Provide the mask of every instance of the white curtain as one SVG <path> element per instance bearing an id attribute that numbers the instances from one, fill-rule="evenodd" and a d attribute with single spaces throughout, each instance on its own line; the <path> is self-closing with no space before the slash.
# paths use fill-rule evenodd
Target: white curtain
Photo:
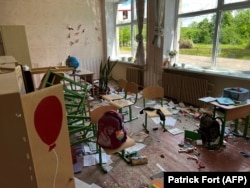
<path id="1" fill-rule="evenodd" d="M 138 44 L 135 59 L 135 64 L 143 66 L 144 64 L 145 66 L 145 55 L 143 41 L 143 37 L 142 32 L 143 28 L 144 14 L 144 0 L 136 0 L 136 9 L 138 25 L 138 34 L 136 36 L 136 40 Z"/>
<path id="2" fill-rule="evenodd" d="M 156 5 L 156 9 L 155 14 L 156 12 L 155 18 L 156 20 L 155 21 L 156 25 L 154 30 L 155 32 L 154 38 L 152 42 L 155 45 L 159 48 L 161 47 L 161 43 L 163 35 L 163 30 L 164 30 L 163 26 L 164 18 L 165 0 L 155 0 Z"/>

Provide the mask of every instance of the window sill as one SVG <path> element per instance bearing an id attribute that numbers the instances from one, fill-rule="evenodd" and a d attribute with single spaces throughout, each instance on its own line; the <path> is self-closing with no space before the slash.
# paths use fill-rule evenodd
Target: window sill
<path id="1" fill-rule="evenodd" d="M 123 61 L 119 60 L 118 63 L 129 64 L 135 65 L 135 63 L 131 61 L 130 62 L 128 61 Z"/>
<path id="2" fill-rule="evenodd" d="M 194 67 L 190 67 L 192 66 L 185 67 L 178 65 L 174 66 L 176 67 L 162 67 L 163 70 L 174 70 L 195 73 L 211 75 L 226 77 L 241 79 L 246 80 L 250 80 L 250 74 L 243 73 L 239 71 L 235 71 L 219 70 L 208 68 Z"/>

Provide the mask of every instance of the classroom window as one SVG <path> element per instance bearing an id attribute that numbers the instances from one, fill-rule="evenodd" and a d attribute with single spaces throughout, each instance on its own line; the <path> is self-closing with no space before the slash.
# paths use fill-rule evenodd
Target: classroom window
<path id="1" fill-rule="evenodd" d="M 115 26 L 116 30 L 116 36 L 115 38 L 116 42 L 115 55 L 119 60 L 127 62 L 127 61 L 132 62 L 133 62 L 137 48 L 136 36 L 138 33 L 137 19 L 136 8 L 136 0 L 127 0 L 117 4 L 116 18 L 116 22 Z M 144 24 L 142 33 L 143 35 L 143 41 L 145 47 L 146 45 L 146 19 L 147 7 L 146 0 L 145 0 L 144 17 Z"/>
<path id="2" fill-rule="evenodd" d="M 245 0 L 211 0 L 207 1 L 193 0 L 179 0 L 179 4 L 177 24 L 177 33 L 176 48 L 178 52 L 176 63 L 185 64 L 186 68 L 208 69 L 216 73 L 220 73 L 240 76 L 241 77 L 249 76 L 250 72 L 250 2 Z"/>

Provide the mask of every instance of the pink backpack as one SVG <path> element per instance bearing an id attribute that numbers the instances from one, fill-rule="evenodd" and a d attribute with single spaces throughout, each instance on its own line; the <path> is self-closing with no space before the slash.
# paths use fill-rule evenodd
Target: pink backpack
<path id="1" fill-rule="evenodd" d="M 115 149 L 119 147 L 125 142 L 127 138 L 127 134 L 125 129 L 124 128 L 124 116 L 117 112 L 118 111 L 111 110 L 107 112 L 99 119 L 98 124 L 97 138 L 97 142 L 100 146 L 104 148 Z"/>

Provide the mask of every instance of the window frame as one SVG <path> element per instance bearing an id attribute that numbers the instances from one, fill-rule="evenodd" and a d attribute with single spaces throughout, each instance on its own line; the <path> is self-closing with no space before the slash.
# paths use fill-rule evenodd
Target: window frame
<path id="1" fill-rule="evenodd" d="M 218 2 L 217 8 L 210 9 L 198 11 L 194 12 L 182 13 L 179 14 L 179 4 L 181 0 L 177 0 L 175 6 L 176 13 L 175 26 L 174 25 L 175 30 L 172 49 L 179 49 L 178 41 L 179 37 L 180 28 L 178 28 L 179 20 L 179 19 L 184 18 L 199 16 L 206 14 L 215 13 L 216 17 L 213 40 L 212 48 L 211 61 L 211 67 L 216 66 L 217 66 L 216 57 L 217 50 L 219 46 L 220 25 L 220 20 L 223 13 L 223 12 L 233 10 L 238 10 L 248 8 L 250 8 L 250 2 L 248 1 L 233 3 L 223 4 L 225 0 L 220 0 L 216 1 Z M 244 77 L 242 78 L 248 77 L 250 78 L 248 75 L 244 75 L 240 74 L 242 75 L 234 75 L 237 77 Z M 219 71 L 214 74 L 221 74 Z M 167 50 L 170 52 L 171 48 Z M 229 75 L 232 76 L 232 74 Z"/>
<path id="2" fill-rule="evenodd" d="M 135 62 L 130 60 L 135 58 L 135 56 L 137 48 L 136 35 L 138 34 L 134 32 L 137 30 L 137 16 L 135 15 L 136 13 L 136 0 L 131 0 L 131 20 L 128 22 L 120 23 L 116 23 L 116 17 L 118 6 L 118 4 L 117 3 L 113 3 L 113 10 L 114 10 L 111 16 L 114 18 L 112 18 L 114 25 L 113 24 L 114 30 L 114 35 L 113 39 L 109 38 L 108 34 L 107 37 L 109 42 L 110 41 L 112 48 L 108 43 L 108 48 L 113 49 L 111 50 L 108 49 L 108 53 L 112 54 L 110 56 L 114 59 L 118 59 L 119 62 L 124 62 L 133 63 Z M 119 27 L 123 27 L 126 26 L 130 26 L 130 31 L 131 39 L 130 37 L 131 49 L 130 54 L 125 54 L 123 57 L 120 53 L 119 55 Z M 147 0 L 145 0 L 145 9 L 144 16 L 145 14 L 144 21 L 144 26 L 143 30 L 148 29 L 146 28 L 147 24 L 147 13 L 146 15 L 147 9 Z M 147 43 L 146 39 L 144 42 L 145 49 L 146 51 L 146 41 Z M 108 24 L 107 22 L 107 18 L 106 21 L 107 25 Z M 147 38 L 147 36 L 143 36 L 146 38 Z M 117 9 L 116 7 L 117 5 Z M 125 55 L 125 59 L 124 57 Z"/>

